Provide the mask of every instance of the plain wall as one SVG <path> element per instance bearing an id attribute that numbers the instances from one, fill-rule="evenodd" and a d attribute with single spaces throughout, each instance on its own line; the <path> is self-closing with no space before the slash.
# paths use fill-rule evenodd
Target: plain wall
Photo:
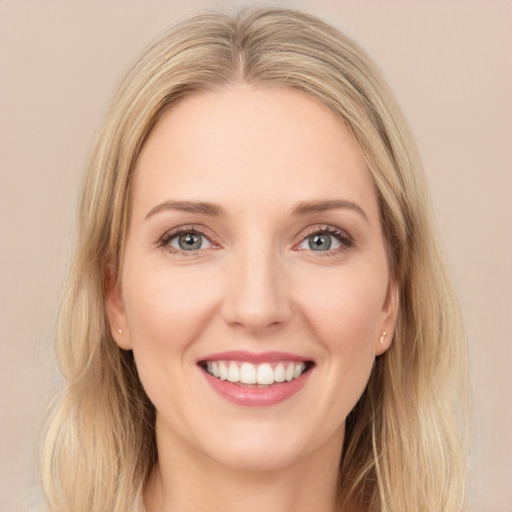
<path id="1" fill-rule="evenodd" d="M 512 512 L 512 280 L 512 94 L 512 2 L 504 0 L 385 1 L 381 0 L 304 0 L 279 3 L 305 9 L 326 19 L 356 39 L 378 62 L 395 91 L 416 136 L 428 176 L 440 226 L 464 310 L 471 353 L 475 400 L 475 421 L 472 438 L 470 496 L 475 512 Z M 233 7 L 246 2 L 109 0 L 100 1 L 0 0 L 0 429 L 0 512 L 12 509 L 22 492 L 36 482 L 34 457 L 38 423 L 48 394 L 60 383 L 51 348 L 51 334 L 56 306 L 70 251 L 77 191 L 85 156 L 117 81 L 143 47 L 166 27 L 204 7 Z"/>

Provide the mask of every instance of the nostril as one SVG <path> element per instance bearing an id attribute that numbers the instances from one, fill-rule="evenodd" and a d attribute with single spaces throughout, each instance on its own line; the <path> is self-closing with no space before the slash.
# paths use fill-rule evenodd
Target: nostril
<path id="1" fill-rule="evenodd" d="M 248 315 L 244 319 L 240 319 L 230 322 L 228 319 L 228 324 L 237 329 L 260 336 L 267 336 L 277 331 L 285 325 L 286 321 L 277 321 L 267 322 L 266 319 L 261 317 Z"/>

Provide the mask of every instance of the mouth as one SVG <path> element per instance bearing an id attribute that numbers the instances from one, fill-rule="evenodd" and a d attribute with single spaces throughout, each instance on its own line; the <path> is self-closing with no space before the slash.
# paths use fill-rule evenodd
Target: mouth
<path id="1" fill-rule="evenodd" d="M 293 361 L 287 360 L 256 363 L 246 361 L 224 359 L 220 360 L 208 360 L 200 361 L 198 364 L 203 370 L 211 376 L 221 381 L 226 381 L 244 387 L 263 388 L 293 381 L 300 378 L 303 374 L 312 369 L 314 365 L 314 361 Z"/>
<path id="2" fill-rule="evenodd" d="M 295 355 L 278 352 L 268 352 L 258 354 L 240 351 L 230 351 L 211 355 L 197 362 L 197 364 L 211 388 L 223 398 L 240 406 L 251 406 L 262 407 L 276 405 L 290 398 L 296 394 L 305 386 L 311 371 L 315 366 L 315 362 Z"/>

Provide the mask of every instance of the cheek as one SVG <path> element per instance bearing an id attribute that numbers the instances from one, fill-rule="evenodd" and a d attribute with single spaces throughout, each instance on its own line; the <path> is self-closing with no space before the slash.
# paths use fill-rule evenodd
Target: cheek
<path id="1" fill-rule="evenodd" d="M 196 369 L 191 348 L 201 334 L 210 319 L 217 300 L 212 290 L 213 283 L 209 283 L 200 277 L 199 273 L 183 268 L 171 273 L 168 267 L 157 263 L 144 269 L 140 266 L 131 266 L 138 270 L 132 273 L 128 271 L 124 277 L 123 290 L 127 319 L 135 358 L 140 379 L 150 399 L 158 410 L 165 410 L 178 421 L 184 412 L 180 397 L 187 396 L 182 387 L 185 382 L 191 382 L 190 373 Z M 189 386 L 187 393 L 192 392 Z"/>
<path id="2" fill-rule="evenodd" d="M 168 267 L 157 263 L 142 271 L 141 266 L 132 275 L 127 274 L 123 283 L 123 294 L 133 351 L 141 381 L 148 395 L 157 409 L 170 401 L 175 403 L 179 395 L 182 383 L 190 380 L 190 373 L 196 367 L 190 349 L 198 338 L 211 317 L 216 299 L 212 291 L 211 284 L 187 269 L 181 269 L 176 272 L 170 272 Z"/>
<path id="3" fill-rule="evenodd" d="M 340 382 L 344 388 L 353 390 L 355 400 L 365 387 L 375 359 L 375 352 L 378 340 L 387 288 L 387 274 L 385 270 L 380 274 L 376 272 L 356 272 L 345 268 L 327 275 L 310 273 L 304 287 L 309 292 L 301 294 L 301 308 L 314 337 L 322 347 L 329 365 L 329 378 Z"/>
<path id="4" fill-rule="evenodd" d="M 132 276 L 128 275 L 124 289 L 125 304 L 130 331 L 132 336 L 135 350 L 137 345 L 160 345 L 168 350 L 181 349 L 193 339 L 195 332 L 200 330 L 201 326 L 207 318 L 215 300 L 215 295 L 212 289 L 213 283 L 200 278 L 197 274 L 186 269 L 175 272 L 170 272 L 165 267 L 160 269 L 158 265 L 144 272 L 139 271 Z M 143 279 L 138 278 L 143 275 Z"/>
<path id="5" fill-rule="evenodd" d="M 383 307 L 385 301 L 387 285 L 387 276 L 385 271 L 381 274 L 370 272 L 356 272 L 349 269 L 342 269 L 328 273 L 318 272 L 309 272 L 308 277 L 308 282 L 303 283 L 300 302 L 311 323 L 317 329 L 325 343 L 336 346 L 340 343 L 353 341 L 362 343 L 366 340 L 374 341 L 381 320 Z"/>

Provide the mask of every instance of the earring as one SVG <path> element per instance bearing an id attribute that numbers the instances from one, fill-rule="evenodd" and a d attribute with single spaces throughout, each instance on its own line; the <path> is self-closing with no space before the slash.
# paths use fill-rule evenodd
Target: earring
<path id="1" fill-rule="evenodd" d="M 381 344 L 384 344 L 384 340 L 386 335 L 387 335 L 386 331 L 383 331 L 383 332 L 379 340 Z"/>
<path id="2" fill-rule="evenodd" d="M 118 332 L 121 336 L 122 333 L 122 330 L 120 329 L 119 328 Z"/>

